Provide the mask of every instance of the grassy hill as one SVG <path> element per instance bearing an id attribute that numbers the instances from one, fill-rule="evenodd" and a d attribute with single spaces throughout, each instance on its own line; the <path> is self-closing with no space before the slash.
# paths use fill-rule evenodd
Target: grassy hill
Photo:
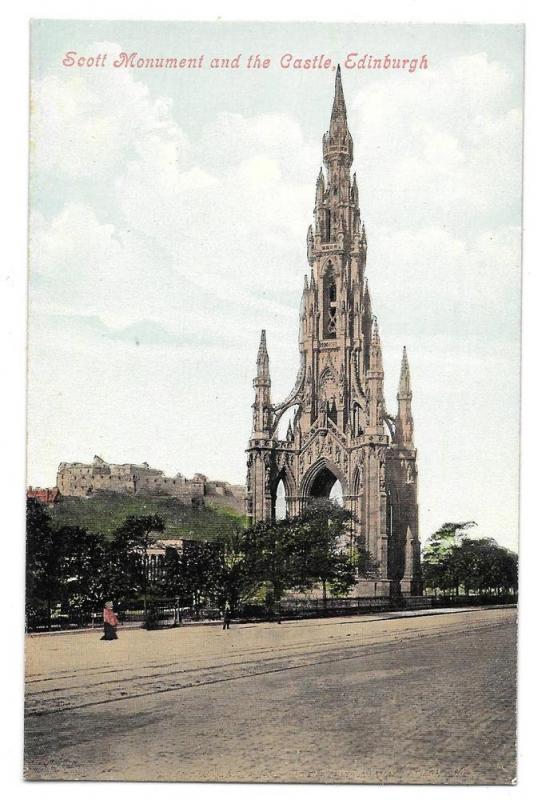
<path id="1" fill-rule="evenodd" d="M 165 526 L 163 538 L 214 539 L 219 533 L 231 530 L 236 526 L 244 523 L 244 518 L 235 511 L 226 507 L 212 506 L 207 505 L 201 508 L 184 505 L 178 498 L 163 496 L 148 497 L 142 496 L 132 496 L 103 492 L 87 498 L 77 497 L 63 497 L 50 511 L 55 526 L 69 525 L 78 526 L 110 536 L 116 528 L 120 526 L 126 517 L 157 514 L 164 520 Z"/>

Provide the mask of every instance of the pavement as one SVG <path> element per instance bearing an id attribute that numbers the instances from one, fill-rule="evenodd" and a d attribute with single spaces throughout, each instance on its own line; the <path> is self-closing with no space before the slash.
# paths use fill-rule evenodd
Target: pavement
<path id="1" fill-rule="evenodd" d="M 121 630 L 117 642 L 100 641 L 100 631 L 82 636 L 27 636 L 26 649 L 25 778 L 32 780 L 132 780 L 261 782 L 511 784 L 515 779 L 516 612 L 514 607 L 460 610 L 452 614 L 417 612 L 233 626 L 228 632 L 214 626 L 147 631 L 139 629 Z"/>

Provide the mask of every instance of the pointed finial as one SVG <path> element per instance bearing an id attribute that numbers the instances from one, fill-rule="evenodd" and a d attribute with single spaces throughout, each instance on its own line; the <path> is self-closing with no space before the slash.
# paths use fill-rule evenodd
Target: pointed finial
<path id="1" fill-rule="evenodd" d="M 261 335 L 257 358 L 257 373 L 259 377 L 269 377 L 269 359 L 266 344 L 266 333 L 265 329 L 261 331 Z"/>
<path id="2" fill-rule="evenodd" d="M 339 159 L 346 162 L 349 167 L 352 163 L 353 159 L 353 141 L 348 129 L 346 106 L 342 87 L 340 66 L 336 68 L 335 91 L 329 127 L 328 131 L 323 138 L 323 149 L 324 163 L 328 164 Z"/>
<path id="3" fill-rule="evenodd" d="M 366 276 L 364 279 L 363 296 L 363 302 L 366 309 L 369 309 L 370 314 L 371 303 L 368 280 Z"/>
<path id="4" fill-rule="evenodd" d="M 409 366 L 406 347 L 403 347 L 403 352 L 402 356 L 400 377 L 398 395 L 399 399 L 410 399 L 412 395 L 411 391 L 410 374 Z"/>
<path id="5" fill-rule="evenodd" d="M 291 420 L 290 420 L 288 425 L 287 436 L 287 441 L 292 441 L 294 437 L 293 435 L 293 431 L 291 423 Z"/>
<path id="6" fill-rule="evenodd" d="M 376 315 L 373 315 L 372 320 L 372 339 L 373 343 L 379 343 L 380 341 L 378 325 L 378 323 Z"/>
<path id="7" fill-rule="evenodd" d="M 306 274 L 304 276 L 304 291 L 308 291 L 309 286 L 308 282 L 308 278 Z"/>
<path id="8" fill-rule="evenodd" d="M 316 203 L 320 205 L 323 201 L 325 190 L 325 181 L 323 172 L 321 167 L 317 178 L 316 185 Z"/>
<path id="9" fill-rule="evenodd" d="M 356 172 L 354 172 L 352 178 L 352 194 L 353 194 L 357 197 L 358 193 L 357 176 Z"/>
<path id="10" fill-rule="evenodd" d="M 346 108 L 342 86 L 340 66 L 337 66 L 335 82 L 335 92 L 332 113 L 332 119 L 341 116 L 346 118 Z"/>
<path id="11" fill-rule="evenodd" d="M 361 241 L 363 245 L 367 245 L 367 238 L 366 233 L 365 224 L 363 221 L 362 225 L 361 234 Z"/>
<path id="12" fill-rule="evenodd" d="M 377 371 L 383 375 L 381 346 L 378 325 L 377 317 L 373 315 L 372 320 L 372 328 L 370 352 L 369 365 L 370 370 Z"/>

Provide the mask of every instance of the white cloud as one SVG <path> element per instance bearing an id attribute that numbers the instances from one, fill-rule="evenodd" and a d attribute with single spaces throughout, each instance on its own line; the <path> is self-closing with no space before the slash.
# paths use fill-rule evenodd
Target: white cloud
<path id="1" fill-rule="evenodd" d="M 505 219 L 519 224 L 521 205 L 521 153 L 522 119 L 519 98 L 510 97 L 510 77 L 504 66 L 488 61 L 486 54 L 455 58 L 441 67 L 420 75 L 418 80 L 405 83 L 404 76 L 390 74 L 386 81 L 371 79 L 354 99 L 351 127 L 360 131 L 361 136 L 356 137 L 356 163 L 361 182 L 362 211 L 375 228 L 386 221 L 408 229 L 431 224 L 453 228 L 462 234 L 470 234 L 472 225 L 492 227 Z"/>
<path id="2" fill-rule="evenodd" d="M 187 139 L 171 117 L 171 100 L 161 97 L 153 98 L 144 82 L 134 80 L 130 74 L 121 70 L 100 69 L 87 71 L 64 72 L 62 77 L 51 75 L 32 83 L 31 98 L 31 152 L 33 173 L 41 171 L 59 172 L 73 178 L 99 177 L 107 179 L 134 150 L 143 151 L 147 147 L 168 148 L 177 160 L 183 160 L 187 150 Z M 94 44 L 96 51 L 120 51 L 119 45 L 103 42 Z"/>

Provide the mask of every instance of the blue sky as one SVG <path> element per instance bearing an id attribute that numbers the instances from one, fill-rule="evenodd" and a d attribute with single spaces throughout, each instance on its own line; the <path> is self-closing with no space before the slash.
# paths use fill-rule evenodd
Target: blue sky
<path id="1" fill-rule="evenodd" d="M 171 473 L 198 471 L 235 482 L 244 481 L 246 444 L 250 430 L 253 376 L 260 328 L 267 328 L 275 402 L 288 393 L 297 372 L 297 320 L 306 259 L 305 234 L 312 217 L 315 181 L 321 162 L 321 138 L 329 123 L 334 77 L 333 72 L 281 70 L 277 61 L 286 51 L 308 57 L 323 52 L 339 63 L 351 52 L 428 58 L 430 69 L 410 74 L 342 70 L 360 197 L 369 240 L 368 276 L 383 343 L 387 404 L 393 413 L 403 343 L 408 347 L 414 391 L 415 436 L 419 451 L 421 536 L 426 537 L 444 521 L 475 519 L 480 532 L 515 548 L 517 539 L 523 29 L 513 26 L 63 22 L 34 22 L 32 32 L 31 187 L 28 482 L 52 486 L 59 461 L 88 460 L 96 453 L 111 461 L 146 461 Z M 143 55 L 268 55 L 273 60 L 269 71 L 166 71 L 63 68 L 61 60 L 69 49 L 85 55 L 138 51 Z"/>

